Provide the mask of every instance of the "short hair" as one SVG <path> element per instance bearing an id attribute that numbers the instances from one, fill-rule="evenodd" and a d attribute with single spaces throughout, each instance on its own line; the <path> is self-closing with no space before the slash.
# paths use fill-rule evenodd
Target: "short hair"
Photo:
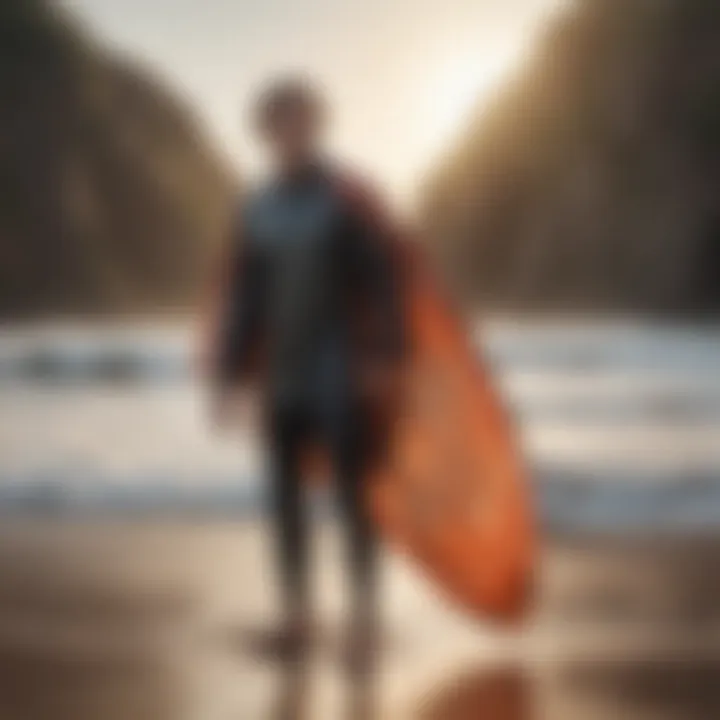
<path id="1" fill-rule="evenodd" d="M 326 114 L 326 101 L 322 93 L 316 85 L 306 77 L 299 75 L 294 76 L 285 76 L 270 82 L 261 92 L 255 106 L 254 117 L 255 127 L 262 132 L 266 132 L 272 129 L 279 120 L 288 114 L 298 112 L 309 118 L 312 122 L 320 124 L 324 119 Z"/>

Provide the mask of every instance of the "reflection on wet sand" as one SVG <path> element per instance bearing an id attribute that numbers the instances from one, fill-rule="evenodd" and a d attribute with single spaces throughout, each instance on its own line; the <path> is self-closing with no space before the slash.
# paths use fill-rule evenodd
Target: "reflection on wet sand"
<path id="1" fill-rule="evenodd" d="M 269 711 L 269 720 L 311 720 L 309 701 L 311 691 L 310 684 L 311 680 L 309 659 L 304 659 L 297 662 L 285 663 L 279 667 L 278 671 L 281 679 L 277 695 L 277 705 Z"/>
<path id="2" fill-rule="evenodd" d="M 162 626 L 175 625 L 179 617 L 172 602 L 161 601 L 157 606 L 151 598 L 136 598 L 135 604 L 123 605 L 122 599 L 105 604 L 98 598 L 84 597 L 81 590 L 76 597 L 53 598 L 53 593 L 36 596 L 32 587 L 26 588 L 24 597 L 17 586 L 9 596 L 0 592 L 0 716 L 5 720 L 92 720 L 167 720 L 187 717 L 189 705 L 187 678 L 183 659 L 175 653 L 169 638 L 163 638 Z"/>
<path id="3" fill-rule="evenodd" d="M 482 670 L 467 673 L 442 685 L 431 692 L 419 704 L 412 720 L 600 720 L 615 717 L 633 720 L 704 720 L 720 717 L 720 658 L 692 658 L 677 656 L 673 657 L 643 657 L 608 660 L 577 660 L 547 667 L 532 678 L 524 670 L 508 668 Z"/>
<path id="4" fill-rule="evenodd" d="M 576 662 L 558 670 L 558 691 L 577 698 L 580 707 L 585 705 L 591 713 L 593 707 L 611 708 L 614 716 L 643 719 L 660 718 L 664 720 L 705 720 L 720 717 L 720 657 L 704 659 L 677 656 L 673 658 L 651 658 L 628 660 Z"/>
<path id="5" fill-rule="evenodd" d="M 38 583 L 23 565 L 12 567 L 3 566 L 4 585 L 0 594 L 0 716 L 5 720 L 47 719 L 60 720 L 89 720 L 96 717 L 105 720 L 160 720 L 183 717 L 187 707 L 187 685 L 182 662 L 172 651 L 163 631 L 182 618 L 182 609 L 175 598 L 128 598 L 94 595 L 81 585 L 74 592 Z"/>
<path id="6" fill-rule="evenodd" d="M 377 690 L 377 675 L 379 671 L 379 655 L 372 654 L 363 666 L 350 669 L 346 656 L 349 648 L 341 647 L 323 634 L 318 632 L 310 647 L 297 657 L 289 659 L 278 652 L 276 630 L 264 628 L 241 632 L 240 642 L 233 645 L 243 656 L 252 662 L 269 665 L 273 668 L 277 680 L 275 697 L 271 701 L 267 720 L 314 720 L 312 700 L 312 685 L 315 656 L 318 651 L 326 651 L 344 679 L 342 691 L 343 718 L 347 720 L 374 720 L 378 717 Z"/>
<path id="7" fill-rule="evenodd" d="M 475 672 L 468 672 L 438 688 L 421 701 L 415 715 L 416 720 L 533 720 L 530 686 L 522 671 L 511 668 L 492 669 L 484 668 Z"/>
<path id="8" fill-rule="evenodd" d="M 308 657 L 299 662 L 276 664 L 276 672 L 279 680 L 277 695 L 271 702 L 267 720 L 314 720 L 318 716 L 313 714 L 312 695 L 312 659 Z M 344 720 L 376 720 L 380 717 L 377 705 L 375 679 L 371 672 L 349 676 L 343 690 L 344 699 L 341 704 L 343 708 L 340 718 Z"/>
<path id="9" fill-rule="evenodd" d="M 51 720 L 89 720 L 96 717 L 105 720 L 166 720 L 185 717 L 184 690 L 176 671 L 170 664 L 141 656 L 130 658 L 77 657 L 67 653 L 29 652 L 19 649 L 15 651 L 3 650 L 0 656 L 0 716 L 5 720 Z"/>
<path id="10" fill-rule="evenodd" d="M 341 664 L 342 650 L 334 639 L 342 637 L 344 613 L 326 601 L 341 598 L 345 580 L 326 553 L 340 544 L 321 536 L 318 595 L 325 605 L 319 620 L 328 631 L 304 661 L 282 664 L 261 659 L 251 647 L 236 643 L 238 627 L 273 627 L 272 588 L 267 581 L 266 537 L 257 526 L 204 527 L 185 525 L 167 528 L 146 524 L 47 524 L 5 524 L 0 527 L 0 714 L 1 720 L 607 720 L 612 716 L 638 720 L 709 720 L 720 715 L 720 653 L 712 650 L 716 614 L 695 611 L 718 603 L 716 569 L 720 543 L 711 539 L 702 545 L 642 546 L 556 543 L 548 552 L 544 566 L 540 613 L 530 635 L 540 644 L 518 642 L 509 658 L 478 625 L 449 610 L 405 575 L 403 563 L 389 561 L 384 604 L 390 615 L 387 641 L 373 671 L 349 677 Z M 702 653 L 687 650 L 704 638 Z M 648 637 L 667 645 L 644 645 Z M 612 589 L 611 601 L 596 602 Z M 683 640 L 684 654 L 672 642 Z"/>
<path id="11" fill-rule="evenodd" d="M 139 556 L 120 557 L 96 547 L 97 532 L 88 527 L 87 533 L 77 528 L 72 539 L 64 532 L 19 527 L 17 533 L 5 523 L 0 559 L 0 717 L 4 720 L 184 720 L 192 706 L 188 666 L 182 652 L 184 628 L 195 610 L 194 596 L 160 584 L 126 585 L 125 568 L 134 563 L 141 574 L 149 569 Z"/>

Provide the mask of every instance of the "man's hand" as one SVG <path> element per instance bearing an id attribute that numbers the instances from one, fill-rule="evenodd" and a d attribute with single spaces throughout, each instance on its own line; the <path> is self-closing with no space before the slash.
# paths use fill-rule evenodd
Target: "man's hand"
<path id="1" fill-rule="evenodd" d="M 213 424 L 219 431 L 226 431 L 234 427 L 247 428 L 253 428 L 257 426 L 259 411 L 259 400 L 257 392 L 245 388 L 237 389 L 229 387 L 218 387 L 214 391 L 211 401 L 210 411 Z"/>
<path id="2" fill-rule="evenodd" d="M 210 399 L 209 408 L 210 417 L 212 424 L 216 430 L 225 431 L 230 425 L 231 406 L 230 399 L 231 393 L 228 388 L 220 387 L 222 388 L 214 388 Z"/>

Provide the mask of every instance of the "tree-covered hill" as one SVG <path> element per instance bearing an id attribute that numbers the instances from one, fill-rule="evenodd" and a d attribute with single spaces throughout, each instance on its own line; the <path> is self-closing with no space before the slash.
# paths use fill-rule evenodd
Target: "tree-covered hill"
<path id="1" fill-rule="evenodd" d="M 97 312 L 129 312 L 188 304 L 196 294 L 226 214 L 231 178 L 203 136 L 200 126 L 186 106 L 143 70 L 101 48 L 75 21 L 41 0 L 4 0 L 0 5 L 0 317 Z"/>
<path id="2" fill-rule="evenodd" d="M 523 66 L 485 109 L 477 112 L 426 188 L 424 211 L 431 245 L 464 299 L 488 308 L 669 312 L 716 312 L 720 305 L 720 5 L 714 0 L 575 0 L 552 20 Z"/>

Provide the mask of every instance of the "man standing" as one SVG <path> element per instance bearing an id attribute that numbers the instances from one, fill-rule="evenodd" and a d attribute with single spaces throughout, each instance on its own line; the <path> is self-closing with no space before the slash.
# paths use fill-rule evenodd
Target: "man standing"
<path id="1" fill-rule="evenodd" d="M 272 464 L 272 501 L 286 619 L 279 637 L 282 654 L 297 655 L 308 641 L 310 618 L 308 593 L 307 522 L 302 505 L 302 457 L 309 443 L 321 443 L 330 459 L 347 536 L 352 587 L 351 658 L 367 657 L 374 624 L 374 539 L 363 498 L 362 485 L 370 452 L 371 431 L 366 404 L 367 389 L 378 391 L 389 379 L 404 351 L 402 299 L 388 232 L 359 184 L 340 174 L 322 150 L 327 110 L 321 95 L 304 79 L 290 78 L 273 83 L 261 96 L 256 109 L 257 129 L 268 151 L 272 167 L 272 179 L 246 200 L 235 226 L 230 278 L 222 308 L 215 364 L 217 411 L 225 413 L 233 386 L 247 387 L 251 370 L 262 355 L 263 381 L 263 414 Z"/>

